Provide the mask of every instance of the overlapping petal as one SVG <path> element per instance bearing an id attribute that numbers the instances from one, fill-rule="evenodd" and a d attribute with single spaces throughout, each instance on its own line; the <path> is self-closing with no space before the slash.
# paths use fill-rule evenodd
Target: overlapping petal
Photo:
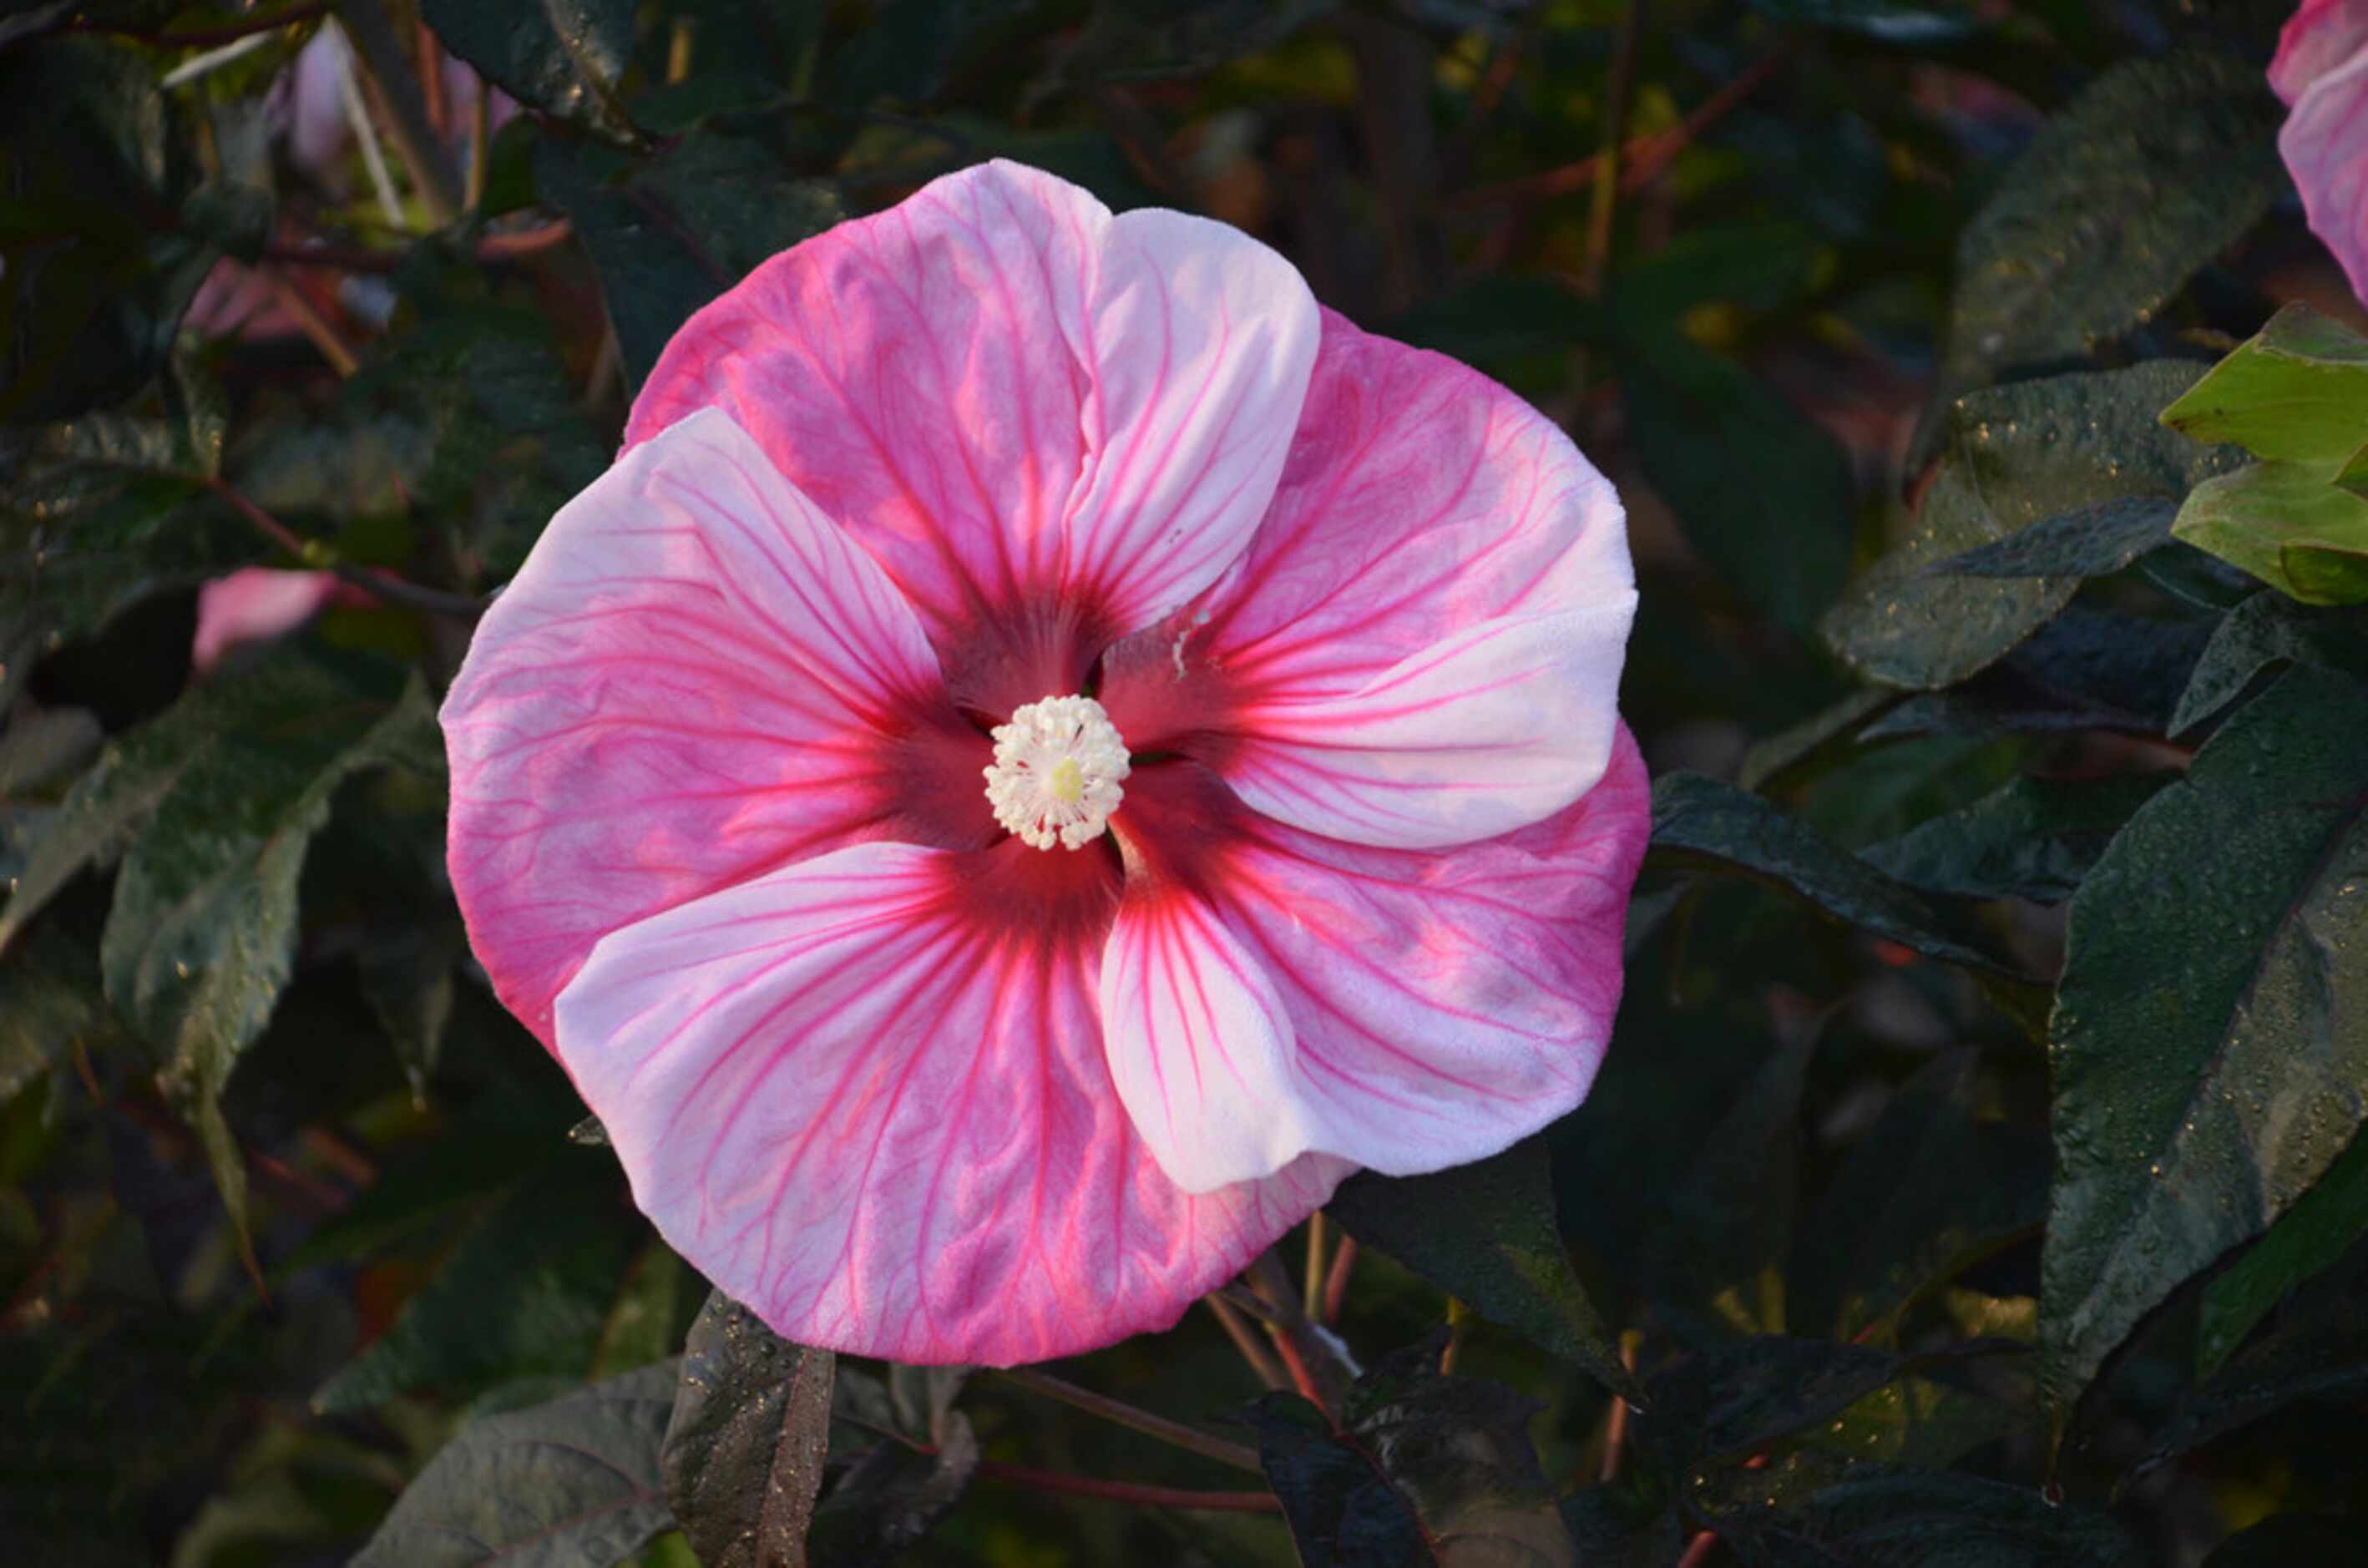
<path id="1" fill-rule="evenodd" d="M 886 835 L 928 843 L 984 843 L 994 828 L 977 783 L 979 741 L 947 702 L 920 623 L 879 567 L 785 482 L 729 417 L 711 411 L 689 419 L 632 450 L 556 517 L 522 570 L 483 620 L 442 712 L 453 778 L 449 865 L 475 949 L 504 1002 L 550 1044 L 552 1000 L 600 937 L 644 915 L 852 840 Z"/>
<path id="2" fill-rule="evenodd" d="M 2302 197 L 2309 225 L 2342 266 L 2356 295 L 2368 301 L 2368 7 L 2351 0 L 2311 0 L 2287 22 L 2269 74 L 2271 85 L 2291 108 L 2279 137 L 2279 149 Z"/>
<path id="3" fill-rule="evenodd" d="M 1281 1006 L 1289 1028 L 1251 1017 L 1249 1028 L 1171 1028 L 1160 1018 L 1159 1074 L 1178 1120 L 1236 1108 L 1233 1092 L 1207 1093 L 1230 1072 L 1256 1078 L 1262 1100 L 1252 1111 L 1266 1168 L 1311 1148 L 1397 1176 L 1481 1159 L 1544 1125 L 1583 1099 L 1607 1043 L 1622 985 L 1622 944 L 1627 900 L 1649 829 L 1648 782 L 1633 738 L 1619 729 L 1605 774 L 1584 798 L 1544 820 L 1501 837 L 1438 853 L 1365 847 L 1303 833 L 1247 810 L 1208 776 L 1188 767 L 1147 772 L 1130 787 L 1136 817 L 1112 819 L 1128 848 L 1132 873 L 1121 915 L 1104 965 L 1122 965 L 1152 968 L 1140 991 L 1217 997 L 1212 1016 Z M 1185 1155 L 1240 1154 L 1248 1140 L 1206 1133 Z M 1121 939 L 1157 920 L 1156 929 L 1191 932 L 1130 954 Z M 1128 1102 L 1146 1137 L 1171 1113 L 1167 1104 Z M 1235 1043 L 1247 1037 L 1261 1050 L 1246 1071 Z M 1236 1159 L 1224 1173 L 1255 1175 L 1257 1163 Z M 1130 1024 L 1112 1017 L 1113 1051 Z M 1270 1065 L 1267 1040 L 1288 1041 Z M 1188 1163 L 1179 1181 L 1203 1174 Z"/>
<path id="4" fill-rule="evenodd" d="M 722 407 L 744 424 L 786 475 L 876 555 L 924 617 L 958 699 L 998 715 L 1045 695 L 1081 690 L 1091 661 L 1110 637 L 1148 621 L 1206 586 L 1239 555 L 1266 509 L 1302 403 L 1319 332 L 1315 307 L 1297 272 L 1263 245 L 1223 225 L 1163 211 L 1113 216 L 1085 191 L 1036 171 L 996 161 L 939 179 L 887 213 L 844 224 L 775 258 L 691 320 L 661 358 L 636 403 L 626 436 L 642 441 L 698 407 Z"/>
<path id="5" fill-rule="evenodd" d="M 913 1362 L 1009 1363 L 1063 1356 L 1165 1325 L 1326 1199 L 1348 1166 L 1315 1156 L 1293 1162 L 1269 1178 L 1196 1198 L 1178 1189 L 1149 1157 L 1111 1086 L 1096 1014 L 1094 965 L 1115 892 L 1107 861 L 1012 844 L 962 854 L 876 841 L 839 850 L 671 909 L 604 939 L 558 1003 L 562 1057 L 623 1159 L 639 1204 L 712 1280 L 798 1342 Z"/>
<path id="6" fill-rule="evenodd" d="M 1365 334 L 1330 312 L 1290 460 L 1263 526 L 1233 572 L 1167 621 L 1110 651 L 1100 699 L 1133 748 L 1181 750 L 1207 763 L 1261 811 L 1312 832 L 1373 845 L 1420 847 L 1478 840 L 1540 820 L 1578 798 L 1600 775 L 1611 752 L 1617 684 L 1635 599 L 1620 504 L 1611 486 L 1556 427 L 1509 392 L 1451 360 Z"/>

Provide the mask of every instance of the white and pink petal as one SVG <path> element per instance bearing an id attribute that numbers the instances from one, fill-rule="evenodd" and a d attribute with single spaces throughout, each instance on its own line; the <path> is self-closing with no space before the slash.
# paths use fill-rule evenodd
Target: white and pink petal
<path id="1" fill-rule="evenodd" d="M 1007 846 L 966 854 L 876 842 L 844 849 L 680 906 L 607 937 L 558 1002 L 559 1053 L 623 1160 L 638 1202 L 675 1248 L 711 1279 L 795 1341 L 908 1362 L 1008 1364 L 1062 1357 L 1167 1325 L 1320 1203 L 1349 1167 L 1336 1160 L 1300 1158 L 1266 1178 L 1193 1197 L 1165 1176 L 1129 1122 L 1110 1079 L 1095 999 L 1094 960 L 1115 890 L 1107 862 Z"/>
<path id="2" fill-rule="evenodd" d="M 1622 944 L 1628 897 L 1649 829 L 1648 783 L 1633 739 L 1620 731 L 1602 779 L 1578 801 L 1520 831 L 1440 853 L 1374 848 L 1305 834 L 1249 811 L 1210 778 L 1189 767 L 1145 770 L 1133 784 L 1128 816 L 1112 819 L 1130 854 L 1129 900 L 1182 901 L 1223 936 L 1201 948 L 1258 977 L 1244 990 L 1283 1011 L 1289 1051 L 1279 1066 L 1264 1069 L 1263 1126 L 1298 1129 L 1300 1141 L 1266 1143 L 1269 1161 L 1316 1150 L 1393 1176 L 1424 1173 L 1485 1157 L 1543 1127 L 1581 1102 L 1607 1046 L 1622 983 Z M 1205 1030 L 1182 1029 L 1160 1043 L 1163 1083 L 1204 1083 L 1224 1065 L 1210 1060 Z M 1186 985 L 1212 964 L 1170 961 Z M 1167 1114 L 1130 1101 L 1139 1128 Z M 1188 1078 L 1174 1062 L 1195 1061 L 1201 1077 Z"/>
<path id="3" fill-rule="evenodd" d="M 1554 426 L 1506 390 L 1452 360 L 1370 335 L 1326 312 L 1324 335 L 1292 449 L 1268 515 L 1246 555 L 1224 579 L 1165 622 L 1110 651 L 1099 699 L 1134 749 L 1178 749 L 1206 763 L 1261 808 L 1310 831 L 1374 845 L 1417 847 L 1471 841 L 1539 820 L 1576 800 L 1596 780 L 1611 750 L 1618 686 L 1635 597 L 1622 508 L 1613 489 Z"/>
<path id="4" fill-rule="evenodd" d="M 949 703 L 920 623 L 879 567 L 786 482 L 727 415 L 706 412 L 633 449 L 557 516 L 479 628 L 441 712 L 453 779 L 448 860 L 475 950 L 505 1003 L 550 1044 L 552 1001 L 601 937 L 657 911 L 854 840 L 888 835 L 932 843 L 985 843 L 993 827 L 976 781 L 987 747 Z"/>
<path id="5" fill-rule="evenodd" d="M 871 550 L 920 610 L 959 698 L 997 715 L 1043 697 L 1078 690 L 1101 647 L 1206 587 L 1237 558 L 1268 506 L 1299 412 L 1319 332 L 1314 300 L 1288 262 L 1234 229 L 1169 212 L 1112 214 L 1087 192 L 1046 174 L 996 160 L 937 180 L 892 210 L 839 226 L 774 258 L 692 319 L 667 347 L 636 401 L 626 437 L 642 441 L 698 407 L 723 407 L 746 426 L 788 476 Z"/>

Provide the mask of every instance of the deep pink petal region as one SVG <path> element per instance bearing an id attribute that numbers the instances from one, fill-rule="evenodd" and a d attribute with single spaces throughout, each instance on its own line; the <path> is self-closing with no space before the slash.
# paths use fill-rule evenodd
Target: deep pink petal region
<path id="1" fill-rule="evenodd" d="M 642 441 L 698 407 L 722 407 L 751 432 L 784 473 L 875 555 L 920 611 L 959 699 L 997 715 L 1046 696 L 1078 691 L 1104 643 L 1201 589 L 1237 557 L 1266 508 L 1304 391 L 1318 330 L 1314 301 L 1288 263 L 1235 230 L 1173 213 L 1141 212 L 1116 219 L 1087 192 L 1045 174 L 997 160 L 940 178 L 890 211 L 841 225 L 772 259 L 692 319 L 670 344 L 636 400 L 626 438 Z"/>
<path id="2" fill-rule="evenodd" d="M 1127 1120 L 1106 1064 L 1092 970 L 1115 890 L 1106 859 L 1043 853 L 1015 843 L 972 854 L 877 842 L 841 849 L 668 910 L 606 937 L 558 1001 L 559 1053 L 626 1165 L 637 1201 L 671 1244 L 717 1284 L 796 1342 L 916 1363 L 1010 1364 L 1071 1354 L 1172 1324 L 1192 1300 L 1229 1277 L 1322 1201 L 1349 1167 L 1338 1161 L 1303 1158 L 1266 1179 L 1193 1197 L 1166 1177 Z M 1042 919 L 1012 921 L 1016 903 Z"/>
<path id="3" fill-rule="evenodd" d="M 1390 1175 L 1418 1174 L 1485 1157 L 1551 1122 L 1583 1099 L 1607 1045 L 1622 983 L 1622 946 L 1628 898 L 1649 830 L 1649 782 L 1632 737 L 1620 729 L 1604 776 L 1582 799 L 1548 818 L 1497 838 L 1438 853 L 1367 847 L 1307 834 L 1253 813 L 1207 778 L 1181 768 L 1144 774 L 1130 785 L 1133 817 L 1113 818 L 1137 869 L 1165 897 L 1187 894 L 1223 924 L 1228 959 L 1254 963 L 1289 1017 L 1290 1057 L 1270 1093 L 1292 1097 L 1289 1113 L 1268 1109 L 1268 1120 L 1304 1129 L 1308 1146 Z M 1191 1088 L 1167 1062 L 1199 1051 L 1197 1037 L 1161 1058 L 1172 1096 Z M 1139 1128 L 1167 1113 L 1157 1105 L 1134 1113 Z M 1208 966 L 1170 964 L 1180 978 Z"/>
<path id="4" fill-rule="evenodd" d="M 1233 572 L 1171 619 L 1110 651 L 1101 699 L 1132 747 L 1179 749 L 1209 765 L 1261 811 L 1311 832 L 1375 845 L 1421 848 L 1488 837 L 1543 818 L 1576 800 L 1600 777 L 1612 748 L 1617 688 L 1635 595 L 1618 496 L 1559 429 L 1506 390 L 1447 358 L 1370 335 L 1330 312 L 1291 455 L 1264 523 Z"/>
<path id="5" fill-rule="evenodd" d="M 441 712 L 452 774 L 449 866 L 475 949 L 503 1001 L 550 1044 L 552 1001 L 598 940 L 617 927 L 801 858 L 878 835 L 943 844 L 984 843 L 994 829 L 976 779 L 987 748 L 949 705 L 919 622 L 883 572 L 785 481 L 727 415 L 701 413 L 635 449 L 556 516 L 522 570 L 484 617 Z"/>
<path id="6" fill-rule="evenodd" d="M 2357 296 L 2368 301 L 2368 6 L 2350 0 L 2305 5 L 2287 24 L 2269 74 L 2272 85 L 2291 107 L 2279 135 L 2279 149 L 2301 196 L 2310 228 L 2340 263 Z"/>

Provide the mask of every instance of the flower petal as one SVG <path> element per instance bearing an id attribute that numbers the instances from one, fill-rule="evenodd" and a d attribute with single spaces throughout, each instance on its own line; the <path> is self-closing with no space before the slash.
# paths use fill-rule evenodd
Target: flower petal
<path id="1" fill-rule="evenodd" d="M 930 843 L 984 843 L 994 830 L 976 774 L 989 748 L 947 701 L 919 622 L 879 568 L 779 475 L 747 436 L 721 413 L 702 413 L 636 449 L 558 514 L 519 574 L 484 619 L 441 713 L 453 772 L 449 865 L 474 946 L 503 1001 L 549 1044 L 552 1001 L 601 936 L 655 911 L 856 838 L 890 835 Z"/>
<path id="2" fill-rule="evenodd" d="M 2305 52 L 2324 58 L 2328 68 L 2302 85 L 2279 134 L 2279 149 L 2301 196 L 2309 225 L 2342 266 L 2356 296 L 2368 301 L 2368 35 L 2349 22 L 2329 22 L 2328 28 L 2348 28 L 2347 37 L 2321 40 L 2325 47 Z M 2292 23 L 2279 59 L 2296 46 Z M 2342 54 L 2333 52 L 2337 43 L 2348 46 Z"/>
<path id="3" fill-rule="evenodd" d="M 1506 390 L 1447 358 L 1368 335 L 1326 312 L 1322 347 L 1290 458 L 1266 519 L 1237 567 L 1167 622 L 1110 650 L 1099 698 L 1132 750 L 1180 750 L 1210 765 L 1260 809 L 1310 831 L 1375 845 L 1419 847 L 1470 841 L 1540 820 L 1579 797 L 1600 775 L 1611 748 L 1616 691 L 1635 598 L 1620 503 L 1611 486 L 1556 427 Z"/>
<path id="4" fill-rule="evenodd" d="M 2268 71 L 2271 86 L 2290 108 L 2312 84 L 2351 60 L 2368 41 L 2368 8 L 2355 0 L 2305 0 L 2281 28 L 2279 45 Z"/>
<path id="5" fill-rule="evenodd" d="M 797 1342 L 909 1362 L 1009 1364 L 1082 1352 L 1135 1332 L 1162 1328 L 1321 1202 L 1349 1167 L 1338 1161 L 1302 1159 L 1267 1180 L 1194 1198 L 1167 1180 L 1134 1135 L 1110 1080 L 1093 1003 L 1092 959 L 1113 898 L 1106 860 L 1008 846 L 977 854 L 871 842 L 786 869 L 625 928 L 603 941 L 559 1001 L 559 1052 L 619 1152 L 640 1203 L 672 1245 L 712 1280 Z M 1037 918 L 1009 921 L 1015 903 Z"/>
<path id="6" fill-rule="evenodd" d="M 1187 893 L 1135 889 L 1122 903 L 1103 957 L 1099 1002 L 1117 1094 L 1153 1156 L 1170 1178 L 1188 1192 L 1201 1193 L 1272 1174 L 1315 1145 L 1292 1080 L 1292 1029 L 1284 1004 L 1258 962 L 1200 900 Z"/>
<path id="7" fill-rule="evenodd" d="M 774 258 L 692 319 L 668 347 L 636 401 L 626 438 L 641 441 L 696 407 L 722 406 L 747 427 L 784 472 L 877 557 L 921 612 L 959 699 L 991 713 L 1081 688 L 1092 660 L 1113 635 L 1152 619 L 1206 585 L 1236 557 L 1266 507 L 1304 392 L 1317 334 L 1315 307 L 1298 274 L 1271 251 L 1224 225 L 1150 210 L 1115 219 L 1087 192 L 1041 172 L 997 161 L 940 178 L 890 211 L 839 226 Z"/>
<path id="8" fill-rule="evenodd" d="M 296 630 L 324 609 L 337 594 L 339 584 L 333 573 L 245 567 L 199 585 L 191 656 L 194 672 L 205 675 L 235 646 L 271 640 Z"/>
<path id="9" fill-rule="evenodd" d="M 1130 781 L 1128 807 L 1112 820 L 1130 854 L 1130 902 L 1145 881 L 1166 896 L 1192 898 L 1225 932 L 1227 961 L 1255 967 L 1288 1015 L 1288 1070 L 1271 1074 L 1265 1124 L 1302 1129 L 1304 1146 L 1392 1175 L 1417 1174 L 1490 1155 L 1566 1112 L 1584 1097 L 1607 1044 L 1622 983 L 1621 946 L 1628 898 L 1649 830 L 1649 788 L 1634 742 L 1621 729 L 1603 778 L 1574 805 L 1514 834 L 1440 853 L 1369 848 L 1304 834 L 1251 812 L 1192 764 L 1144 769 Z M 1183 1045 L 1162 1058 L 1165 1083 L 1176 1085 Z M 1129 1104 L 1148 1140 L 1160 1111 Z M 1279 1140 L 1263 1146 L 1268 1159 L 1296 1152 Z"/>

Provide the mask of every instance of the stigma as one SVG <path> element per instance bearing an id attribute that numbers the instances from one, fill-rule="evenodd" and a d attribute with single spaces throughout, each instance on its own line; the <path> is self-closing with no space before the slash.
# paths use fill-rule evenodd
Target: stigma
<path id="1" fill-rule="evenodd" d="M 1130 774 L 1130 757 L 1116 729 L 1099 702 L 1085 696 L 1050 697 L 1017 709 L 1008 722 L 993 729 L 994 762 L 983 770 L 988 800 L 1000 824 L 1032 847 L 1077 849 L 1102 833 L 1124 797 L 1121 784 Z"/>

